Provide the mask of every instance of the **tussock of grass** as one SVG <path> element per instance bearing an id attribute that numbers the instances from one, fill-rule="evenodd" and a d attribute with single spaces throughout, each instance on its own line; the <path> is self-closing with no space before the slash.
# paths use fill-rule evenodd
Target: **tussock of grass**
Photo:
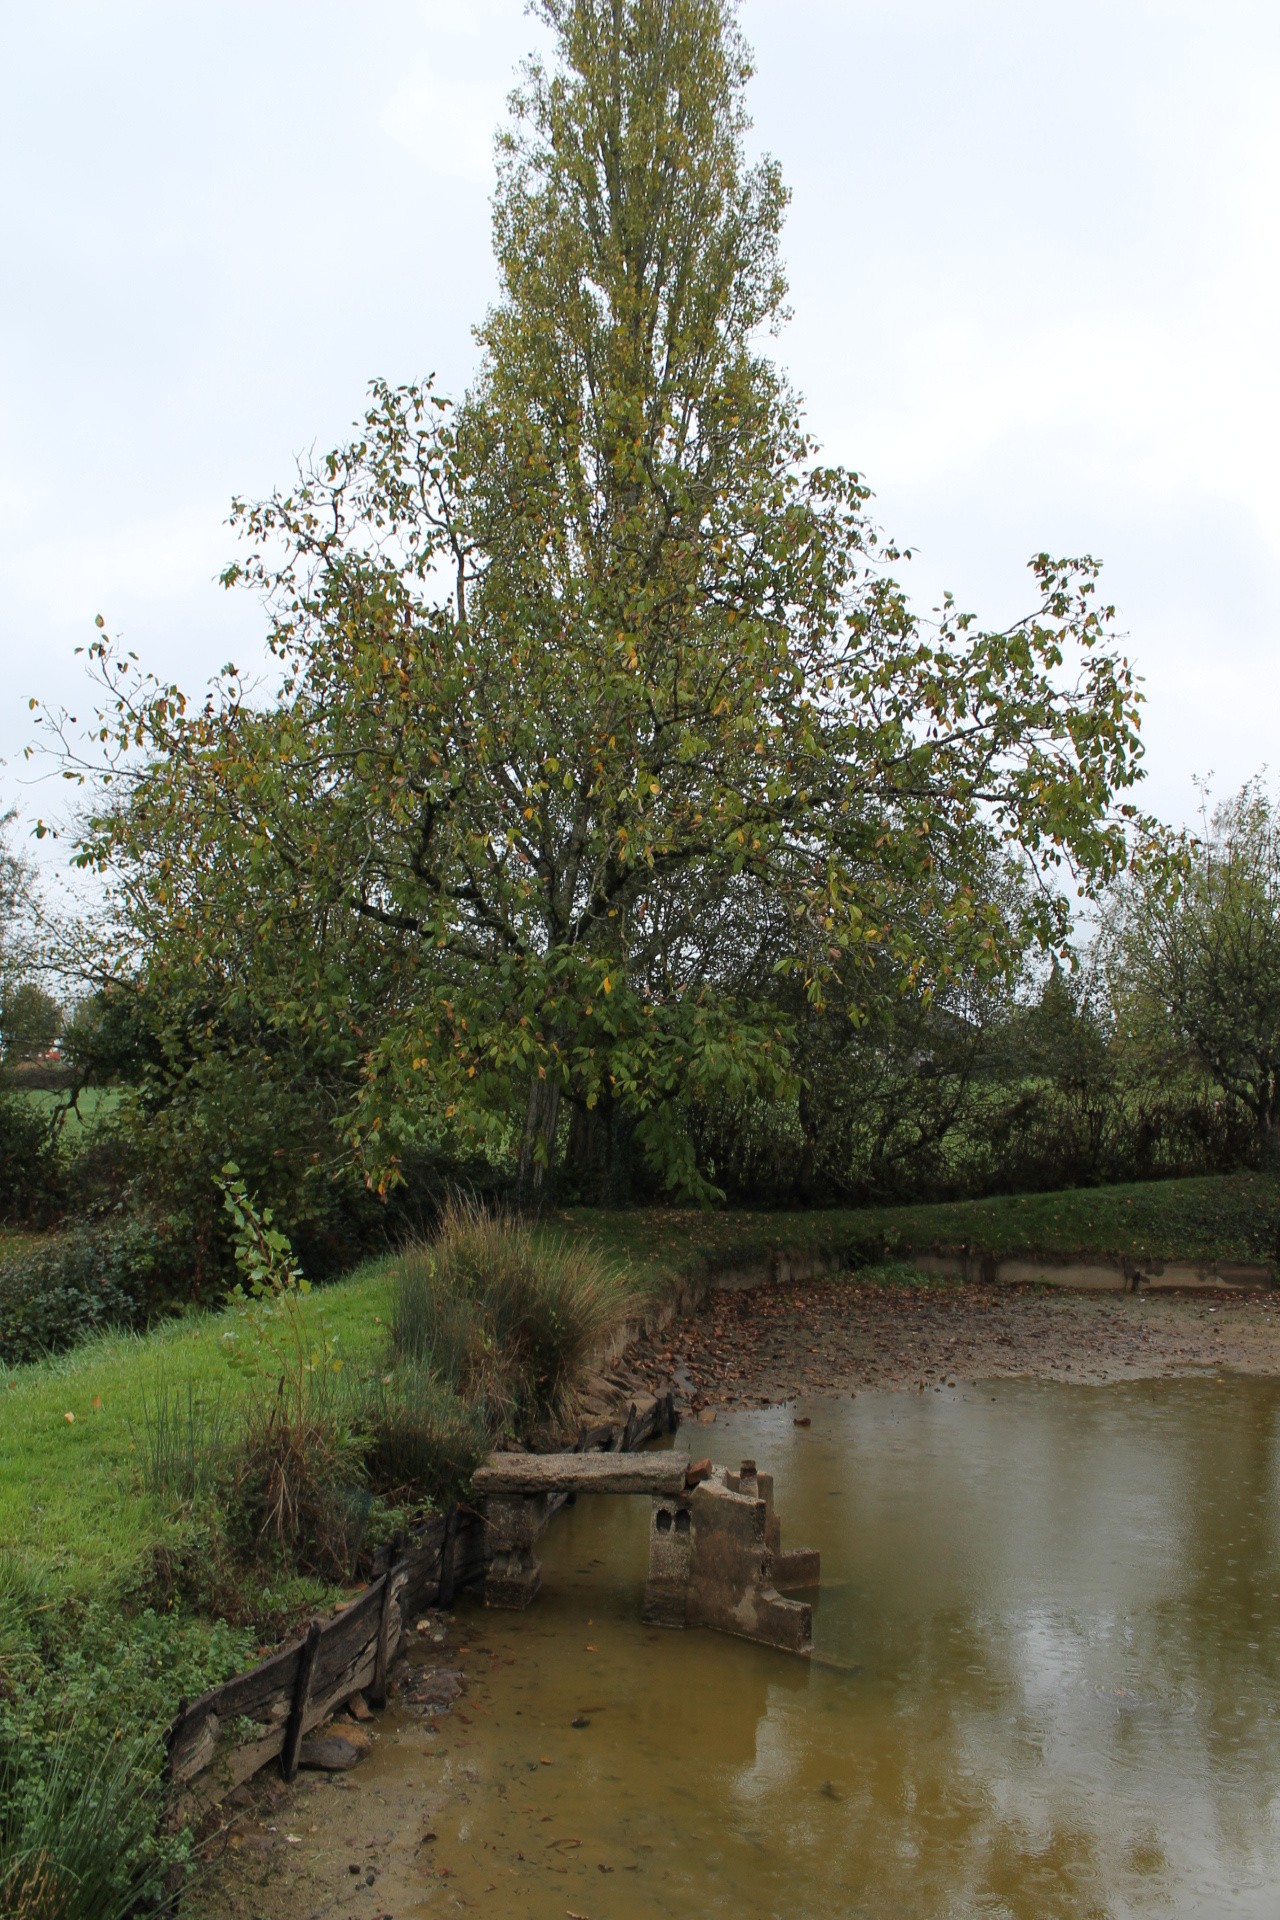
<path id="1" fill-rule="evenodd" d="M 390 1265 L 395 1295 L 393 1342 L 398 1358 L 428 1370 L 486 1413 L 492 1428 L 525 1427 L 564 1412 L 591 1351 L 616 1320 L 623 1306 L 619 1289 L 589 1238 L 536 1234 L 517 1221 L 461 1201 L 449 1207 L 433 1242 L 407 1247 Z"/>

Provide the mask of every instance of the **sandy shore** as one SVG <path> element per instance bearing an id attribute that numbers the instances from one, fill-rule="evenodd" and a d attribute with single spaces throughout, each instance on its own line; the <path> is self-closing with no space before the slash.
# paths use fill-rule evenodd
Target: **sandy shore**
<path id="1" fill-rule="evenodd" d="M 716 1294 L 702 1316 L 631 1347 L 623 1362 L 656 1388 L 674 1378 L 678 1404 L 686 1415 L 866 1388 L 921 1391 L 960 1381 L 1016 1376 L 1096 1384 L 1129 1379 L 1193 1374 L 1205 1370 L 1280 1374 L 1280 1293 L 1193 1295 L 1055 1294 L 1033 1287 L 954 1285 L 924 1288 L 865 1285 L 838 1279 Z"/>

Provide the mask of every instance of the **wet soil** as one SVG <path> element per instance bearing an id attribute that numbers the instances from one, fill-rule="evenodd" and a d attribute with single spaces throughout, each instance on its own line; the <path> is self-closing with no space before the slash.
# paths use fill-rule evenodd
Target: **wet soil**
<path id="1" fill-rule="evenodd" d="M 1052 1293 L 1043 1288 L 961 1284 L 920 1287 L 870 1285 L 840 1279 L 716 1294 L 702 1317 L 635 1344 L 623 1362 L 653 1387 L 674 1380 L 680 1410 L 707 1418 L 717 1408 L 743 1408 L 865 1388 L 920 1391 L 980 1379 L 1019 1377 L 1089 1384 L 1194 1374 L 1209 1369 L 1267 1376 L 1280 1373 L 1280 1295 L 1274 1292 L 1179 1295 Z"/>

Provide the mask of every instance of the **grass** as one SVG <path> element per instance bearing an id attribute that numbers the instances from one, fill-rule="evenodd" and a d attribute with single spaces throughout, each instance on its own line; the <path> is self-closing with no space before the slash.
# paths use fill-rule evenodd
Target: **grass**
<path id="1" fill-rule="evenodd" d="M 696 1280 L 735 1266 L 751 1266 L 781 1250 L 845 1257 L 860 1265 L 895 1255 L 961 1245 L 997 1256 L 1090 1255 L 1161 1260 L 1260 1262 L 1276 1258 L 1280 1215 L 1280 1182 L 1273 1176 L 1243 1174 L 926 1205 L 807 1212 L 703 1212 L 669 1209 L 617 1214 L 578 1208 L 555 1216 L 558 1227 L 592 1232 L 616 1271 L 644 1296 L 659 1297 L 678 1279 Z"/>
<path id="2" fill-rule="evenodd" d="M 48 1236 L 0 1226 L 0 1264 L 9 1257 L 35 1251 L 39 1246 L 46 1244 Z"/>
<path id="3" fill-rule="evenodd" d="M 187 1381 L 232 1399 L 245 1390 L 219 1345 L 228 1317 L 207 1312 L 175 1321 L 144 1336 L 105 1336 L 48 1361 L 13 1369 L 0 1383 L 0 1544 L 34 1567 L 56 1570 L 58 1587 L 65 1593 L 90 1596 L 134 1579 L 157 1552 L 179 1545 L 181 1522 L 166 1499 L 145 1491 L 139 1455 L 148 1411 L 167 1382 L 183 1392 Z M 313 1310 L 322 1308 L 348 1366 L 371 1365 L 384 1353 L 391 1294 L 384 1261 L 365 1268 L 347 1280 L 311 1297 Z"/>
<path id="4" fill-rule="evenodd" d="M 82 1090 L 76 1106 L 69 1111 L 63 1129 L 74 1137 L 88 1130 L 98 1118 L 108 1115 L 119 1103 L 121 1096 L 118 1089 L 89 1087 Z M 56 1090 L 19 1087 L 11 1091 L 46 1116 L 66 1105 L 66 1093 Z"/>
<path id="5" fill-rule="evenodd" d="M 1006 1197 L 907 1209 L 866 1210 L 860 1217 L 865 1232 L 881 1236 L 890 1250 L 921 1251 L 936 1245 L 965 1245 L 999 1256 L 1086 1253 L 1167 1261 L 1254 1263 L 1275 1260 L 1280 1229 L 1280 1181 L 1263 1175 L 1243 1174 Z"/>

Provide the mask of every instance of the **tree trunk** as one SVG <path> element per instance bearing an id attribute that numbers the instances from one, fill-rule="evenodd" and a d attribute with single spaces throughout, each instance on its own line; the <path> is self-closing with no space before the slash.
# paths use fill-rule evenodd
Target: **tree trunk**
<path id="1" fill-rule="evenodd" d="M 559 1081 L 535 1078 L 531 1080 L 518 1174 L 518 1196 L 521 1207 L 536 1212 L 547 1203 L 553 1186 L 556 1138 L 561 1092 Z"/>

